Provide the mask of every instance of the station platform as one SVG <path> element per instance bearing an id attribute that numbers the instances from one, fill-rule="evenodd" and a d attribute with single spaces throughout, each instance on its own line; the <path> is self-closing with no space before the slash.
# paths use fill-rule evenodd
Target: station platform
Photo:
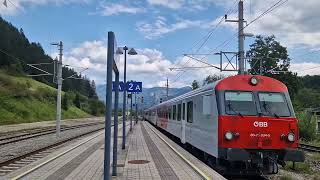
<path id="1" fill-rule="evenodd" d="M 134 126 L 132 131 L 127 133 L 127 142 L 125 151 L 121 149 L 121 136 L 118 137 L 118 149 L 117 176 L 110 176 L 111 179 L 181 179 L 226 179 L 183 149 L 161 133 L 147 122 L 140 121 Z M 45 158 L 31 164 L 8 175 L 5 179 L 44 179 L 48 180 L 71 179 L 83 179 L 87 180 L 94 179 L 103 179 L 104 141 L 104 134 L 103 131 L 82 139 L 58 150 Z M 119 125 L 119 133 L 123 129 Z M 111 158 L 112 161 L 112 153 Z"/>

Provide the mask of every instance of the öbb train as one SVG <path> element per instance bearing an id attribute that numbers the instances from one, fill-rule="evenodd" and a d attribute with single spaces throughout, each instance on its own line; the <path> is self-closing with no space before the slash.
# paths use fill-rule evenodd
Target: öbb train
<path id="1" fill-rule="evenodd" d="M 290 98 L 287 87 L 281 82 L 277 80 L 266 76 L 240 75 L 231 76 L 182 95 L 145 110 L 145 119 L 181 141 L 181 143 L 201 151 L 205 159 L 210 165 L 215 167 L 223 173 L 230 173 L 250 175 L 251 174 L 274 174 L 278 172 L 278 163 L 283 164 L 287 161 L 300 162 L 304 161 L 304 155 L 302 151 L 298 150 L 299 142 L 299 134 L 297 121 Z"/>

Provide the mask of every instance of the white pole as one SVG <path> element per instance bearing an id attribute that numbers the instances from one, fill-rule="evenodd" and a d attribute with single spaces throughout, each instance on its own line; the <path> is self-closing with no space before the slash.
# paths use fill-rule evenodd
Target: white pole
<path id="1" fill-rule="evenodd" d="M 59 47 L 59 60 L 57 64 L 57 82 L 58 86 L 57 99 L 57 106 L 56 123 L 56 133 L 57 137 L 60 137 L 60 130 L 61 112 L 61 100 L 62 82 L 62 55 L 63 45 L 61 41 L 60 40 Z"/>

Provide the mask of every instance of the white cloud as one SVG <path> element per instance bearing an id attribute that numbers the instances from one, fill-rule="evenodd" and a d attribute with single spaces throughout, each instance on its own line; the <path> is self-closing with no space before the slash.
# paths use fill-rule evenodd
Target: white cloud
<path id="1" fill-rule="evenodd" d="M 69 4 L 76 4 L 74 3 L 81 4 L 87 4 L 94 0 L 11 0 L 9 1 L 7 0 L 7 6 L 6 8 L 3 4 L 3 1 L 1 1 L 0 8 L 0 15 L 15 15 L 19 13 L 23 13 L 25 12 L 25 8 L 29 6 L 37 6 L 51 4 L 57 5 L 57 6 Z"/>
<path id="2" fill-rule="evenodd" d="M 102 4 L 97 13 L 93 13 L 95 14 L 99 14 L 103 16 L 107 16 L 123 14 L 123 13 L 130 14 L 135 14 L 145 12 L 145 9 L 138 7 L 133 7 L 128 5 L 120 4 L 111 3 L 107 4 Z"/>
<path id="3" fill-rule="evenodd" d="M 234 3 L 232 2 L 234 1 L 218 0 L 147 0 L 147 2 L 151 5 L 156 6 L 160 6 L 174 10 L 194 11 L 204 10 L 209 8 L 212 5 L 225 6 L 229 6 Z"/>
<path id="4" fill-rule="evenodd" d="M 318 17 L 320 16 L 320 12 L 318 7 L 320 7 L 320 1 L 316 0 L 300 1 L 295 0 L 293 1 L 288 1 L 274 10 L 253 23 L 244 30 L 251 33 L 258 35 L 260 34 L 265 35 L 269 35 L 273 34 L 280 40 L 282 44 L 291 48 L 294 47 L 305 46 L 309 48 L 320 47 L 320 20 Z M 273 0 L 266 0 L 264 1 L 253 1 L 251 6 L 252 12 L 249 11 L 250 7 L 249 2 L 245 1 L 244 3 L 246 11 L 245 12 L 245 19 L 249 22 L 266 10 L 271 6 L 277 2 Z M 237 23 L 224 23 L 223 25 L 232 28 L 235 32 L 237 28 Z M 237 17 L 237 14 L 232 14 L 232 16 Z"/>
<path id="5" fill-rule="evenodd" d="M 320 75 L 319 71 L 320 69 L 320 63 L 308 62 L 304 62 L 300 63 L 291 63 L 290 67 L 289 69 L 294 72 L 298 72 L 296 73 L 300 76 L 311 75 Z"/>
<path id="6" fill-rule="evenodd" d="M 139 53 L 133 56 L 129 55 L 127 57 L 127 79 L 131 80 L 143 81 L 147 85 L 155 84 L 159 81 L 163 81 L 167 76 L 171 76 L 175 72 L 171 72 L 168 68 L 172 66 L 172 62 L 165 58 L 163 54 L 159 51 L 155 49 L 144 48 L 135 50 Z M 77 67 L 90 68 L 83 73 L 89 77 L 94 80 L 99 84 L 105 83 L 106 73 L 107 42 L 101 41 L 87 41 L 80 44 L 76 47 L 65 53 L 62 63 Z M 120 71 L 120 78 L 122 78 L 123 72 L 123 60 L 124 58 L 122 54 L 120 57 L 120 62 L 118 62 L 118 68 Z M 82 69 L 79 68 L 74 68 L 78 71 Z M 56 58 L 56 54 L 51 56 Z"/>
<path id="7" fill-rule="evenodd" d="M 149 4 L 153 5 L 157 5 L 166 7 L 172 9 L 177 9 L 181 8 L 184 3 L 184 0 L 147 0 Z"/>
<path id="8" fill-rule="evenodd" d="M 198 20 L 193 20 L 181 19 L 176 22 L 172 24 L 167 24 L 167 22 L 166 18 L 162 16 L 158 16 L 155 21 L 154 23 L 150 24 L 151 23 L 142 22 L 138 22 L 136 25 L 137 30 L 143 34 L 144 34 L 145 38 L 149 39 L 153 39 L 161 37 L 166 34 L 174 32 L 179 30 L 192 28 L 196 27 L 207 28 L 208 26 L 208 21 Z"/>

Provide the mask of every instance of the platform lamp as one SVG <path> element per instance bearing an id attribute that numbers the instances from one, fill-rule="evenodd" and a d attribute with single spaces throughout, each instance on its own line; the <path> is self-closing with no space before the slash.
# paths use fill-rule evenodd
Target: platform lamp
<path id="1" fill-rule="evenodd" d="M 125 86 L 123 93 L 123 125 L 122 130 L 123 128 L 123 134 L 122 149 L 125 149 L 126 133 L 126 100 L 126 93 L 127 89 L 126 84 L 126 68 L 127 52 L 128 50 L 128 54 L 131 55 L 137 55 L 137 53 L 134 48 L 130 48 L 130 49 L 126 46 L 122 47 L 120 47 L 118 48 L 116 53 L 119 54 L 124 54 L 124 79 L 123 81 Z M 123 52 L 124 49 L 124 53 Z"/>

